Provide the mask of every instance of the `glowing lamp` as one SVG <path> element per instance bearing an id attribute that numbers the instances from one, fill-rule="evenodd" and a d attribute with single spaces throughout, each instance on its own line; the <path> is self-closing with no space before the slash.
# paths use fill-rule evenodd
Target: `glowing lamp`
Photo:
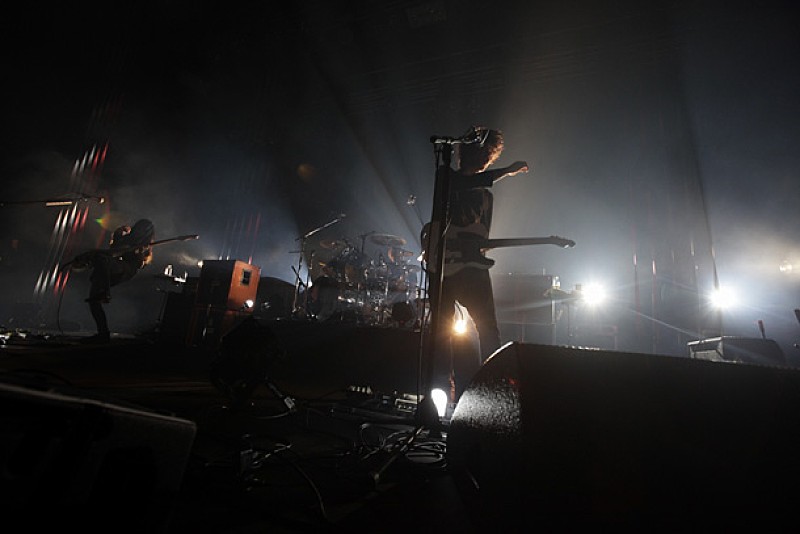
<path id="1" fill-rule="evenodd" d="M 446 392 L 442 389 L 436 388 L 431 391 L 431 398 L 437 410 L 439 417 L 443 417 L 445 416 L 448 403 L 448 396 Z"/>
<path id="2" fill-rule="evenodd" d="M 468 329 L 466 319 L 462 318 L 458 318 L 453 324 L 453 330 L 454 334 L 458 335 L 462 335 L 466 333 Z"/>

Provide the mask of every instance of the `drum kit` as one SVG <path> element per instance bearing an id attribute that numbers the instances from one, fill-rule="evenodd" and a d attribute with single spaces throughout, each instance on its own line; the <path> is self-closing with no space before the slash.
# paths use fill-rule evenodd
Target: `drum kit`
<path id="1" fill-rule="evenodd" d="M 319 321 L 343 321 L 382 326 L 413 326 L 418 316 L 416 303 L 420 301 L 420 266 L 411 263 L 415 256 L 413 252 L 404 248 L 407 243 L 405 239 L 394 235 L 371 232 L 361 236 L 361 247 L 356 247 L 348 239 L 323 240 L 318 243 L 329 259 L 322 261 L 312 259 L 309 271 L 314 280 L 307 285 L 301 300 L 304 314 Z M 386 250 L 372 257 L 364 252 L 367 237 L 372 244 Z"/>

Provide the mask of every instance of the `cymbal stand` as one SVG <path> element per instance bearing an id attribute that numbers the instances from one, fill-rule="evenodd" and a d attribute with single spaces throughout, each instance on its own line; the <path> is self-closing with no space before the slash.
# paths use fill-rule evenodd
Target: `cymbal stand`
<path id="1" fill-rule="evenodd" d="M 300 247 L 297 268 L 295 272 L 295 283 L 292 310 L 292 317 L 303 311 L 307 312 L 306 303 L 307 305 L 308 291 L 305 292 L 305 302 L 302 308 L 299 305 L 299 296 L 301 283 L 300 274 L 305 255 L 306 243 L 309 237 L 339 222 L 344 218 L 342 214 L 321 226 L 314 229 L 297 238 L 300 242 Z M 309 277 L 311 265 L 308 265 Z M 306 283 L 306 288 L 308 288 L 308 283 Z"/>
<path id="2" fill-rule="evenodd" d="M 365 254 L 365 244 L 366 238 L 376 233 L 376 231 L 371 231 L 364 234 L 359 235 L 359 237 L 361 241 L 361 245 L 360 250 L 361 254 Z"/>
<path id="3" fill-rule="evenodd" d="M 371 306 L 370 297 L 370 289 L 368 285 L 369 280 L 365 280 L 363 284 L 360 284 L 358 291 L 358 296 L 363 304 L 362 309 Z M 374 230 L 358 236 L 361 242 L 359 251 L 362 257 L 367 257 L 365 251 L 365 243 L 368 236 L 378 233 Z M 383 321 L 383 314 L 381 311 L 381 315 L 378 320 L 381 324 Z M 367 264 L 372 264 L 371 260 Z"/>

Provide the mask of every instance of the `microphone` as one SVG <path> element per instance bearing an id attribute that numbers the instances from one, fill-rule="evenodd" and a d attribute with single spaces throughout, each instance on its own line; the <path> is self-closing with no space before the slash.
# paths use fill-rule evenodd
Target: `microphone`
<path id="1" fill-rule="evenodd" d="M 432 135 L 429 141 L 433 144 L 454 144 L 458 142 L 460 138 L 437 135 Z"/>
<path id="2" fill-rule="evenodd" d="M 478 143 L 483 144 L 488 136 L 488 129 L 484 131 L 484 135 L 481 135 L 481 131 L 475 127 L 471 127 L 466 133 L 459 137 L 453 137 L 437 135 L 431 136 L 430 142 L 434 144 L 467 144 Z"/>

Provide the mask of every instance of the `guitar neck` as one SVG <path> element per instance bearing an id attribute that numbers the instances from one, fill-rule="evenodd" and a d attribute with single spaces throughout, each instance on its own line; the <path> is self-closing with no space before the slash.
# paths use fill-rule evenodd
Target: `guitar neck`
<path id="1" fill-rule="evenodd" d="M 481 243 L 480 248 L 490 249 L 495 248 L 510 247 L 534 245 L 547 244 L 553 244 L 554 240 L 551 238 L 500 238 L 498 239 L 487 239 L 480 242 Z"/>
<path id="2" fill-rule="evenodd" d="M 113 256 L 119 256 L 129 252 L 171 242 L 198 239 L 199 235 L 186 235 L 154 241 L 146 245 L 124 247 L 117 249 L 110 249 L 110 251 Z"/>

